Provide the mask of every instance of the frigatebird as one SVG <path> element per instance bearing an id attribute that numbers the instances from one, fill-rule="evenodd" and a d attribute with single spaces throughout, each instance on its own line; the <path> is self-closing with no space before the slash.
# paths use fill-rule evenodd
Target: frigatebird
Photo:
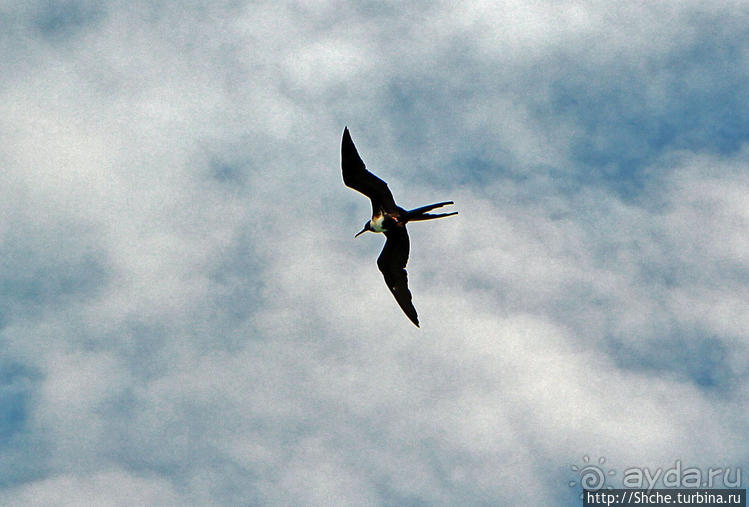
<path id="1" fill-rule="evenodd" d="M 445 217 L 457 214 L 457 212 L 432 214 L 426 212 L 455 203 L 448 201 L 429 205 L 410 210 L 405 210 L 397 205 L 385 181 L 368 171 L 357 151 L 346 126 L 343 133 L 341 149 L 343 181 L 346 185 L 370 198 L 372 206 L 372 217 L 355 237 L 368 231 L 386 234 L 386 242 L 377 260 L 377 264 L 389 289 L 408 318 L 419 328 L 417 312 L 412 302 L 412 295 L 408 287 L 407 273 L 405 269 L 409 256 L 410 244 L 406 226 L 409 221 L 421 221 Z"/>

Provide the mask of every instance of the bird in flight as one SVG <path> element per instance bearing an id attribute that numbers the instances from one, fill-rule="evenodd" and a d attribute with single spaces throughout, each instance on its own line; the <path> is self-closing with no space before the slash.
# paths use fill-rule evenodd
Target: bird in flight
<path id="1" fill-rule="evenodd" d="M 455 204 L 451 201 L 437 203 L 410 210 L 405 210 L 396 204 L 386 182 L 369 172 L 359 155 L 347 128 L 343 132 L 341 149 L 343 181 L 345 185 L 367 196 L 372 202 L 372 217 L 355 237 L 367 231 L 386 234 L 386 243 L 377 260 L 377 264 L 389 289 L 408 318 L 419 328 L 417 312 L 412 302 L 412 295 L 408 287 L 407 273 L 405 269 L 408 259 L 410 247 L 406 224 L 411 221 L 421 221 L 445 217 L 457 214 L 457 212 L 432 214 L 427 212 L 446 205 Z"/>

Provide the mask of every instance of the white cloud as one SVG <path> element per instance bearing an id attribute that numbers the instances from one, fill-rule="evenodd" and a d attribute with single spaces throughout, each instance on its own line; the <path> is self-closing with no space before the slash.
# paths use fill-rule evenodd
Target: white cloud
<path id="1" fill-rule="evenodd" d="M 155 478 L 144 478 L 131 475 L 121 471 L 105 471 L 83 478 L 67 476 L 55 477 L 34 483 L 14 491 L 3 499 L 5 505 L 92 505 L 111 506 L 127 504 L 154 505 L 181 505 L 179 496 L 166 480 Z"/>
<path id="2" fill-rule="evenodd" d="M 571 3 L 548 6 L 514 3 L 417 6 L 404 12 L 387 4 L 357 8 L 333 2 L 313 9 L 293 4 L 163 4 L 111 4 L 98 16 L 64 26 L 50 40 L 32 23 L 37 7 L 3 6 L 18 22 L 6 37 L 23 55 L 0 80 L 3 183 L 0 192 L 0 333 L 4 361 L 33 370 L 22 420 L 8 424 L 7 456 L 24 462 L 24 472 L 2 486 L 3 504 L 349 503 L 467 503 L 548 504 L 573 499 L 568 468 L 586 454 L 606 456 L 611 466 L 670 466 L 676 458 L 697 466 L 745 463 L 745 417 L 747 267 L 746 150 L 727 150 L 701 130 L 695 147 L 678 143 L 681 108 L 661 107 L 671 77 L 693 72 L 664 67 L 671 55 L 692 48 L 702 35 L 691 16 L 702 7 L 634 7 Z M 412 249 L 409 276 L 423 328 L 411 327 L 387 291 L 375 264 L 382 237 L 352 238 L 370 211 L 366 199 L 343 186 L 339 170 L 339 135 L 347 123 L 368 166 L 384 178 L 404 207 L 454 198 L 459 216 L 411 227 Z M 628 104 L 639 119 L 654 111 L 678 141 L 654 147 L 649 136 L 630 126 L 597 124 L 610 113 L 582 109 L 627 71 L 646 91 L 615 87 L 611 119 Z M 618 141 L 642 149 L 638 170 L 614 170 L 613 183 L 593 172 L 576 145 L 589 134 L 614 165 L 629 163 L 628 154 L 612 153 Z M 559 85 L 584 106 L 555 106 Z M 706 80 L 693 85 L 716 101 L 724 97 Z M 733 42 L 740 26 L 729 22 L 717 39 Z M 640 187 L 636 196 L 619 190 L 633 181 Z M 713 15 L 725 18 L 731 6 L 725 3 Z M 691 63 L 701 70 L 711 62 L 698 58 Z M 734 80 L 746 71 L 737 61 Z"/>

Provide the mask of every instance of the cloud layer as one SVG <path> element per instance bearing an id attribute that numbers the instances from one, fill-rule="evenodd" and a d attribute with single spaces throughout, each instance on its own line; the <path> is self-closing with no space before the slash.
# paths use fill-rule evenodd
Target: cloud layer
<path id="1" fill-rule="evenodd" d="M 2 504 L 425 504 L 576 505 L 579 489 L 568 487 L 583 456 L 605 457 L 619 482 L 626 467 L 733 466 L 749 463 L 746 429 L 749 274 L 748 150 L 747 35 L 749 11 L 739 2 L 659 4 L 480 2 L 375 3 L 112 2 L 0 3 L 0 139 L 0 259 L 0 471 Z M 383 240 L 373 235 L 351 240 L 369 213 L 369 202 L 341 184 L 339 145 L 346 124 L 369 168 L 385 179 L 404 208 L 453 198 L 460 216 L 410 227 L 412 247 L 409 276 L 423 329 L 410 326 L 383 284 L 374 262 Z"/>

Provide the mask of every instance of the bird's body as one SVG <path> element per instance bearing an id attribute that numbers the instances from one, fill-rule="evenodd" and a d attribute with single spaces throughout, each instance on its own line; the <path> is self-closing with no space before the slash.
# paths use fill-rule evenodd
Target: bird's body
<path id="1" fill-rule="evenodd" d="M 383 212 L 372 217 L 370 221 L 370 229 L 374 232 L 384 233 L 391 227 L 393 226 L 393 220 L 391 217 L 387 217 Z M 386 224 L 386 218 L 388 219 Z"/>
<path id="2" fill-rule="evenodd" d="M 347 128 L 345 127 L 341 146 L 343 180 L 346 186 L 356 190 L 370 198 L 372 205 L 372 217 L 356 236 L 368 231 L 386 234 L 387 241 L 377 261 L 378 268 L 382 273 L 386 283 L 402 310 L 417 327 L 419 326 L 417 313 L 412 303 L 412 296 L 408 287 L 407 273 L 405 269 L 408 260 L 410 245 L 406 224 L 410 221 L 421 221 L 454 215 L 458 212 L 435 214 L 429 214 L 428 211 L 454 203 L 450 201 L 425 206 L 411 210 L 406 210 L 396 205 L 393 197 L 385 182 L 367 170 L 357 151 Z"/>

